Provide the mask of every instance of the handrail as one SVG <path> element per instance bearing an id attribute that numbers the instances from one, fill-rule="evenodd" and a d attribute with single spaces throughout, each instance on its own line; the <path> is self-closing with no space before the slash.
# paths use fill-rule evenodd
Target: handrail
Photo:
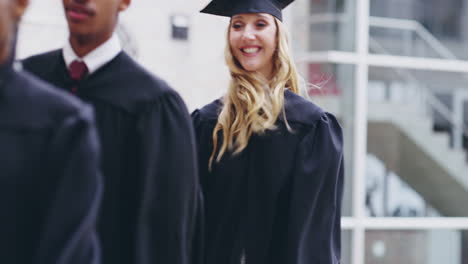
<path id="1" fill-rule="evenodd" d="M 445 59 L 456 60 L 456 56 L 447 48 L 436 38 L 419 22 L 415 20 L 400 19 L 379 17 L 370 17 L 369 24 L 374 27 L 390 28 L 403 30 L 414 31 L 424 40 L 428 43 L 431 48 L 441 57 Z"/>
<path id="2" fill-rule="evenodd" d="M 395 18 L 379 17 L 372 17 L 371 15 L 369 22 L 370 26 L 386 28 L 398 29 L 402 30 L 415 31 L 418 29 L 418 25 L 420 23 L 414 20 L 400 19 Z"/>
<path id="3" fill-rule="evenodd" d="M 437 51 L 442 58 L 452 60 L 457 60 L 457 56 L 453 53 L 441 43 L 438 39 L 434 37 L 434 35 L 427 30 L 423 25 L 418 22 L 418 27 L 417 31 L 420 35 L 422 39 L 424 39 L 429 43 L 431 44 L 433 49 Z"/>

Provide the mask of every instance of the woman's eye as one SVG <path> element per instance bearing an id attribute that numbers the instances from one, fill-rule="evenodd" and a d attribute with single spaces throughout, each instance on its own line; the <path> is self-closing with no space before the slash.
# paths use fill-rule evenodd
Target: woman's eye
<path id="1" fill-rule="evenodd" d="M 242 25 L 238 24 L 233 24 L 232 28 L 233 27 L 235 29 L 239 29 L 243 26 Z"/>
<path id="2" fill-rule="evenodd" d="M 260 23 L 257 23 L 257 27 L 263 27 L 267 26 L 267 24 L 262 22 L 258 22 Z"/>

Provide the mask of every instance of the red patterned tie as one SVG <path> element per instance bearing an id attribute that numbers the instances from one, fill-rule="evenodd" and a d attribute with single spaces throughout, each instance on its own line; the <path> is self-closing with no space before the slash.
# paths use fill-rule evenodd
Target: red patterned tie
<path id="1" fill-rule="evenodd" d="M 75 82 L 74 86 L 71 89 L 72 93 L 76 94 L 78 89 L 77 84 L 80 81 L 85 78 L 88 73 L 88 69 L 86 65 L 83 61 L 74 60 L 70 65 L 69 68 L 69 72 L 70 76 Z"/>

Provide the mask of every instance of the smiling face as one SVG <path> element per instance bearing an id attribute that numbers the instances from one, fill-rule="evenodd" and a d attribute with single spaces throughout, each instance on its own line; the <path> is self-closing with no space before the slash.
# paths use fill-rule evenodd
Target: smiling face
<path id="1" fill-rule="evenodd" d="M 69 28 L 71 38 L 91 39 L 95 41 L 106 40 L 111 36 L 117 24 L 118 16 L 119 12 L 125 10 L 130 3 L 130 0 L 63 0 L 63 4 Z"/>
<path id="2" fill-rule="evenodd" d="M 251 72 L 258 72 L 268 79 L 272 79 L 273 63 L 273 58 L 277 45 L 277 26 L 272 15 L 260 13 L 255 13 L 251 14 L 242 14 L 236 15 L 231 18 L 229 33 L 229 42 L 232 53 L 244 70 Z"/>

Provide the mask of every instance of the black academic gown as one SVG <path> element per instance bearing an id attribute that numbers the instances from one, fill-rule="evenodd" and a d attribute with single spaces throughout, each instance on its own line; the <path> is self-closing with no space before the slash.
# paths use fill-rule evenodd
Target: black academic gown
<path id="1" fill-rule="evenodd" d="M 278 128 L 263 135 L 254 135 L 250 138 L 247 148 L 238 155 L 225 154 L 219 163 L 214 162 L 212 171 L 208 171 L 208 162 L 213 148 L 212 135 L 222 103 L 218 100 L 192 113 L 198 144 L 199 166 L 205 205 L 205 264 L 336 264 L 340 262 L 340 213 L 343 184 L 343 168 L 342 131 L 335 117 L 287 89 L 285 95 L 285 106 L 286 118 L 294 132 L 289 132 L 282 118 L 277 123 Z"/>
<path id="2" fill-rule="evenodd" d="M 98 141 L 91 108 L 81 103 L 76 99 L 26 73 L 14 71 L 10 63 L 0 67 L 0 263 L 11 264 L 99 264 L 100 251 L 96 233 L 96 220 L 102 192 L 102 180 L 98 171 Z"/>
<path id="3" fill-rule="evenodd" d="M 79 83 L 77 95 L 94 106 L 102 150 L 102 164 L 105 186 L 102 210 L 100 214 L 98 231 L 101 239 L 103 252 L 103 262 L 107 264 L 145 264 L 149 263 L 166 264 L 184 264 L 189 263 L 194 224 L 197 207 L 197 167 L 194 135 L 190 117 L 182 100 L 166 83 L 144 70 L 125 53 L 121 52 L 118 56 L 84 80 Z M 63 89 L 68 89 L 74 85 L 73 81 L 69 78 L 61 50 L 51 52 L 26 59 L 23 64 L 25 68 L 41 78 Z"/>

